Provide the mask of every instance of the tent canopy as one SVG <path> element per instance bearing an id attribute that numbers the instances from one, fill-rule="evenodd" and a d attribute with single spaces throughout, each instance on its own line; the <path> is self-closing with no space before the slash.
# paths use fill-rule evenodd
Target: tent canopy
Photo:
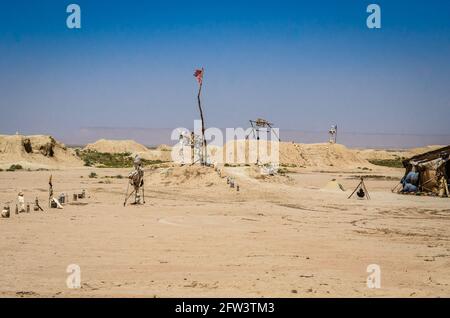
<path id="1" fill-rule="evenodd" d="M 450 145 L 442 148 L 418 155 L 412 157 L 403 161 L 403 164 L 406 170 L 404 178 L 402 180 L 403 186 L 403 192 L 410 192 L 408 189 L 414 189 L 412 192 L 422 192 L 442 196 L 449 196 L 448 185 L 450 182 Z M 408 180 L 415 179 L 410 176 L 414 173 L 418 173 L 417 184 L 408 184 Z"/>

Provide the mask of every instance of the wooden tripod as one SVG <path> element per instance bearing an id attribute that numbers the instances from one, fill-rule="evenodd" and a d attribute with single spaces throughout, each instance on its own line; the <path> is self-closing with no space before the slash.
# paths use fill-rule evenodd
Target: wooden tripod
<path id="1" fill-rule="evenodd" d="M 363 197 L 369 200 L 371 199 L 368 191 L 365 185 L 364 180 L 361 176 L 360 182 L 353 192 L 352 193 L 348 198 L 349 200 L 356 192 L 359 197 Z M 360 194 L 361 192 L 361 196 Z"/>

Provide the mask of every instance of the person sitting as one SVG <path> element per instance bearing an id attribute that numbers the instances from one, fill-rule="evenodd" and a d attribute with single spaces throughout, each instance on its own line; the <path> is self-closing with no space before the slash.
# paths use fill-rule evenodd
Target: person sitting
<path id="1" fill-rule="evenodd" d="M 418 191 L 419 172 L 416 172 L 416 168 L 414 166 L 411 171 L 402 179 L 403 188 L 402 192 L 409 193 L 414 193 Z"/>

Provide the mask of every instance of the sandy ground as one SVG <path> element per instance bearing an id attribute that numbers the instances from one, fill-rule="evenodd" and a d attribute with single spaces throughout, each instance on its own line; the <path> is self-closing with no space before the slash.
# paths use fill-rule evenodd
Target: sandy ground
<path id="1" fill-rule="evenodd" d="M 27 201 L 32 202 L 37 195 L 46 211 L 15 215 L 13 210 L 10 219 L 0 219 L 0 297 L 231 297 L 346 297 L 355 296 L 450 297 L 450 199 L 399 195 L 389 192 L 404 171 L 397 169 L 322 171 L 295 168 L 288 176 L 265 179 L 252 178 L 247 167 L 225 169 L 224 173 L 235 176 L 241 191 L 229 188 L 225 178 L 220 178 L 214 170 L 189 171 L 178 168 L 146 170 L 146 205 L 122 207 L 127 179 L 110 179 L 105 176 L 127 175 L 128 169 L 71 168 L 66 170 L 24 172 L 0 172 L 0 204 L 15 202 L 18 191 L 23 190 Z M 70 194 L 86 189 L 89 197 L 75 205 L 71 200 L 63 210 L 48 210 L 46 203 L 49 173 L 53 173 L 55 193 L 66 192 Z M 346 199 L 358 183 L 360 174 L 381 175 L 385 178 L 367 178 L 366 183 L 373 200 Z M 66 285 L 68 264 L 78 264 L 81 268 L 82 289 L 68 289 Z M 366 284 L 368 264 L 378 264 L 381 268 L 381 289 L 369 289 Z M 323 190 L 324 186 L 335 177 L 345 188 L 347 192 Z M 94 170 L 99 176 L 96 180 L 87 177 Z"/>

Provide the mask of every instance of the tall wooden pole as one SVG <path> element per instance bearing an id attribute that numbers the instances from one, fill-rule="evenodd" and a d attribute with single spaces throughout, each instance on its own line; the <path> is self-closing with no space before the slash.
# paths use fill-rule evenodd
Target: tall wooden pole
<path id="1" fill-rule="evenodd" d="M 53 188 L 52 179 L 52 175 L 50 175 L 49 180 L 49 208 L 51 208 L 51 203 L 53 199 Z"/>
<path id="2" fill-rule="evenodd" d="M 202 145 L 203 143 L 202 150 L 202 164 L 205 164 L 206 162 L 207 147 L 206 143 L 205 134 L 205 125 L 203 113 L 201 105 L 201 93 L 202 89 L 203 79 L 199 82 L 199 89 L 197 98 L 198 100 L 198 105 L 201 119 L 202 129 Z M 204 69 L 202 67 L 202 78 L 204 74 Z"/>

